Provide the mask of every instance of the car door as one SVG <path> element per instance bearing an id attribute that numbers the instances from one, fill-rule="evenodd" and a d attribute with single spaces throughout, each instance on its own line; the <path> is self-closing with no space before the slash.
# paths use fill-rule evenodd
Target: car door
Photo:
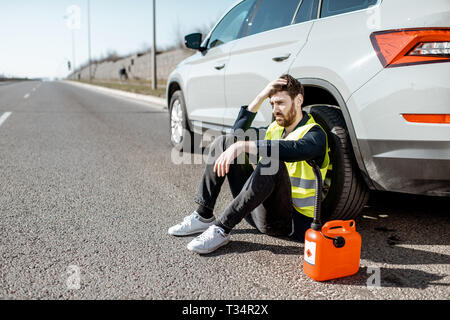
<path id="1" fill-rule="evenodd" d="M 189 77 L 186 83 L 186 107 L 189 118 L 194 125 L 198 125 L 197 121 L 222 125 L 226 105 L 224 89 L 224 75 L 229 59 L 229 54 L 243 22 L 254 0 L 245 0 L 239 3 L 226 13 L 220 21 L 213 29 L 206 41 L 206 50 L 189 60 L 190 68 Z"/>
<path id="2" fill-rule="evenodd" d="M 283 1 L 271 0 L 256 0 L 244 23 L 243 34 L 233 47 L 230 54 L 230 59 L 225 74 L 225 87 L 227 108 L 224 114 L 224 126 L 232 126 L 242 105 L 248 105 L 268 83 L 289 70 L 290 65 L 298 53 L 305 44 L 314 19 L 317 15 L 318 0 L 287 0 Z M 268 125 L 272 120 L 272 111 L 268 99 L 262 105 L 253 123 L 255 127 Z"/>

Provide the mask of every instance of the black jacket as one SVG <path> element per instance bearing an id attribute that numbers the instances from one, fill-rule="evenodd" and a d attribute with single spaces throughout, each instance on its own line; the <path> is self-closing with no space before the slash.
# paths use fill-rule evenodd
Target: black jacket
<path id="1" fill-rule="evenodd" d="M 270 151 L 272 146 L 279 147 L 279 159 L 286 162 L 292 162 L 314 160 L 317 164 L 321 165 L 324 159 L 326 150 L 326 133 L 318 126 L 314 126 L 300 139 L 295 141 L 285 140 L 259 140 L 255 141 L 258 149 L 258 154 L 264 154 L 270 157 L 271 156 Z M 242 106 L 238 116 L 232 128 L 233 131 L 239 129 L 247 131 L 251 126 L 256 114 L 247 110 L 247 106 Z M 303 118 L 294 130 L 299 127 L 305 125 L 309 119 L 309 115 L 303 111 Z M 260 130 L 257 128 L 251 128 L 253 130 Z"/>

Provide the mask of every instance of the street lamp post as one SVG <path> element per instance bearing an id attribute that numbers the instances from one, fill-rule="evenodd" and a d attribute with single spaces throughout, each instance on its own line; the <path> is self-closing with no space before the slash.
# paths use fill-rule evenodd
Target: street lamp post
<path id="1" fill-rule="evenodd" d="M 75 57 L 76 59 L 75 48 L 75 31 L 76 29 L 80 29 L 80 9 L 79 7 L 75 5 L 71 5 L 66 9 L 66 13 L 67 13 L 64 17 L 66 20 L 67 27 L 71 30 L 72 34 L 72 70 L 75 71 L 76 69 L 76 64 Z"/>
<path id="2" fill-rule="evenodd" d="M 91 37 L 90 18 L 90 0 L 87 1 L 88 8 L 87 13 L 88 11 L 88 55 L 89 73 L 89 81 L 93 80 L 92 79 L 91 66 Z"/>
<path id="3" fill-rule="evenodd" d="M 72 66 L 73 70 L 76 70 L 76 64 L 75 55 L 76 57 L 75 51 L 76 53 L 75 44 L 75 29 L 72 29 Z"/>
<path id="4" fill-rule="evenodd" d="M 155 19 L 156 16 L 155 11 L 155 4 L 156 0 L 153 0 L 153 38 L 152 53 L 151 57 L 152 61 L 152 89 L 156 91 L 157 86 L 156 67 L 156 32 L 155 28 L 156 24 Z"/>

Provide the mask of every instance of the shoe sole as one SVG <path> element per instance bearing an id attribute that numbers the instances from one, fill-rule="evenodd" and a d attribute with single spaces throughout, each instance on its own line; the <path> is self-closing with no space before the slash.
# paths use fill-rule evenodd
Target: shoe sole
<path id="1" fill-rule="evenodd" d="M 196 249 L 187 247 L 188 250 L 199 254 L 206 254 L 211 253 L 215 251 L 221 247 L 227 244 L 232 240 L 230 239 L 228 239 L 228 240 L 222 243 L 215 247 L 208 249 Z"/>
<path id="2" fill-rule="evenodd" d="M 184 233 L 168 233 L 169 235 L 182 237 L 183 236 L 187 236 L 197 234 L 199 234 L 207 230 L 207 228 L 203 230 L 190 231 L 192 232 Z"/>
<path id="3" fill-rule="evenodd" d="M 181 237 L 186 236 L 190 236 L 194 234 L 201 233 L 205 231 L 211 226 L 215 223 L 212 223 L 201 229 L 196 229 L 195 231 L 181 232 L 170 233 L 169 230 L 167 233 L 172 236 Z"/>
<path id="4" fill-rule="evenodd" d="M 194 231 L 187 232 L 181 233 L 172 233 L 168 232 L 169 235 L 178 236 L 187 236 L 202 233 L 208 229 L 210 225 L 203 229 L 198 229 Z"/>

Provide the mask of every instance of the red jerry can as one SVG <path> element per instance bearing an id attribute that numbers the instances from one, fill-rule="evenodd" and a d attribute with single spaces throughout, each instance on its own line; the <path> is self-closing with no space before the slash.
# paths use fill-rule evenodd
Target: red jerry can
<path id="1" fill-rule="evenodd" d="M 359 269 L 361 246 L 361 238 L 360 233 L 356 232 L 354 220 L 334 220 L 328 222 L 319 230 L 308 229 L 305 235 L 304 254 L 303 270 L 306 275 L 317 281 L 323 281 L 348 276 L 357 273 Z"/>
<path id="2" fill-rule="evenodd" d="M 311 278 L 317 281 L 323 281 L 348 276 L 357 273 L 359 269 L 361 246 L 361 235 L 356 231 L 355 220 L 335 220 L 327 222 L 322 226 L 320 217 L 321 209 L 322 178 L 319 166 L 314 163 L 310 163 L 314 171 L 316 180 L 316 184 L 314 208 L 314 218 L 310 228 L 305 232 L 303 272 Z"/>

